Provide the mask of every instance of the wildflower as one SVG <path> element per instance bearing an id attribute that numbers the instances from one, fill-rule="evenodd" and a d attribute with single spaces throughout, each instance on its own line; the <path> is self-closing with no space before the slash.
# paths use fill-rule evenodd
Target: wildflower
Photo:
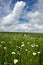
<path id="1" fill-rule="evenodd" d="M 38 45 L 34 45 L 37 47 L 38 47 Z"/>
<path id="2" fill-rule="evenodd" d="M 36 52 L 33 52 L 34 57 L 36 54 Z"/>
<path id="3" fill-rule="evenodd" d="M 20 49 L 22 50 L 22 46 Z"/>
<path id="4" fill-rule="evenodd" d="M 10 53 L 13 54 L 15 54 L 15 52 Z"/>
<path id="5" fill-rule="evenodd" d="M 18 47 L 17 45 L 16 47 Z"/>
<path id="6" fill-rule="evenodd" d="M 6 50 L 6 47 L 3 47 L 4 50 Z"/>
<path id="7" fill-rule="evenodd" d="M 34 47 L 34 45 L 31 45 L 31 47 Z"/>
<path id="8" fill-rule="evenodd" d="M 20 48 L 19 46 L 18 48 Z"/>
<path id="9" fill-rule="evenodd" d="M 1 43 L 5 43 L 5 41 L 1 41 Z"/>
<path id="10" fill-rule="evenodd" d="M 26 43 L 29 44 L 30 44 L 30 42 Z"/>
<path id="11" fill-rule="evenodd" d="M 30 51 L 27 52 L 30 53 Z"/>
<path id="12" fill-rule="evenodd" d="M 21 54 L 18 50 L 17 53 L 19 56 Z"/>
<path id="13" fill-rule="evenodd" d="M 6 65 L 6 62 L 4 62 L 4 65 Z"/>
<path id="14" fill-rule="evenodd" d="M 32 44 L 31 47 L 35 47 L 35 44 Z"/>
<path id="15" fill-rule="evenodd" d="M 28 51 L 28 49 L 25 49 L 25 51 Z"/>
<path id="16" fill-rule="evenodd" d="M 22 44 L 21 47 L 24 47 L 25 45 L 26 44 Z"/>
<path id="17" fill-rule="evenodd" d="M 36 53 L 40 54 L 40 50 L 39 52 Z"/>
<path id="18" fill-rule="evenodd" d="M 14 59 L 14 64 L 17 64 L 18 60 L 19 59 Z"/>
<path id="19" fill-rule="evenodd" d="M 26 34 L 23 35 L 26 36 Z"/>
<path id="20" fill-rule="evenodd" d="M 25 42 L 20 42 L 23 44 Z"/>

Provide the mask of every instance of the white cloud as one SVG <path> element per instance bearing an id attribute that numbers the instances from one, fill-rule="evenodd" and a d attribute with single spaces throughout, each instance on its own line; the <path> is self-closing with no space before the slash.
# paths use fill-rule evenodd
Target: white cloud
<path id="1" fill-rule="evenodd" d="M 11 8 L 10 7 L 12 0 L 0 0 L 0 17 L 4 17 L 5 16 L 11 12 Z"/>
<path id="2" fill-rule="evenodd" d="M 38 4 L 37 4 L 40 11 L 43 12 L 43 0 L 38 0 Z"/>
<path id="3" fill-rule="evenodd" d="M 18 23 L 18 20 L 22 12 L 25 5 L 26 5 L 25 2 L 21 1 L 19 2 L 17 2 L 14 7 L 13 11 L 8 15 L 2 19 L 2 23 L 0 24 L 5 25 L 10 25 Z"/>
<path id="4" fill-rule="evenodd" d="M 37 31 L 37 32 L 43 32 L 43 0 L 38 0 L 38 3 L 36 5 L 37 6 L 37 9 L 28 12 L 26 11 L 26 14 L 24 14 L 23 18 L 27 19 L 31 25 L 31 27 L 30 28 L 32 29 L 30 31 L 32 31 L 32 32 L 34 31 L 35 32 Z M 32 27 L 32 28 L 31 27 Z"/>
<path id="5" fill-rule="evenodd" d="M 43 3 L 42 2 L 43 2 L 43 0 L 38 0 L 38 3 L 34 5 L 37 5 L 35 6 L 37 8 L 34 10 L 34 7 L 32 11 L 29 11 L 28 12 L 25 10 L 24 13 L 23 13 L 23 9 L 26 4 L 25 4 L 25 2 L 22 1 L 18 2 L 15 5 L 12 12 L 9 15 L 3 18 L 2 18 L 2 20 L 0 21 L 0 31 L 12 31 L 12 32 L 16 31 L 17 32 L 18 31 L 18 32 L 22 32 L 23 31 L 23 32 L 39 32 L 40 33 L 40 32 L 43 33 Z M 28 20 L 28 23 L 17 24 L 19 23 L 19 19 L 20 18 L 22 13 L 25 14 L 22 16 L 22 18 L 25 18 L 26 20 Z M 37 7 L 36 6 L 37 6 Z M 2 21 L 2 22 L 1 22 Z"/>
<path id="6" fill-rule="evenodd" d="M 27 31 L 32 32 L 39 32 L 40 33 L 41 32 L 42 34 L 43 30 L 43 24 L 41 27 L 41 24 L 39 28 L 39 25 L 35 24 L 36 25 L 31 25 L 28 23 L 24 23 L 22 24 L 18 24 L 10 26 L 1 26 L 0 29 L 1 27 L 1 31 L 5 31 L 12 32 L 10 31 L 15 32 L 13 31 L 18 32 L 29 32 Z"/>

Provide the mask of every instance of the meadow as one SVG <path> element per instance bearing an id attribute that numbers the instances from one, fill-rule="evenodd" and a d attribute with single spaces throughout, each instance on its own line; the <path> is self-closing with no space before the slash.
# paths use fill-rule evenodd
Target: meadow
<path id="1" fill-rule="evenodd" d="M 6 32 L 0 32 L 0 65 L 43 65 L 43 34 L 37 33 L 15 33 L 11 32 L 13 33 L 9 32 L 10 33 Z"/>

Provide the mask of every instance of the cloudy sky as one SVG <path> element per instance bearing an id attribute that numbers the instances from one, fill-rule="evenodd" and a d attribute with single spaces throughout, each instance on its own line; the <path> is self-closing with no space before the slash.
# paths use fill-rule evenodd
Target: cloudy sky
<path id="1" fill-rule="evenodd" d="M 43 0 L 0 0 L 0 32 L 36 32 L 43 33 Z"/>

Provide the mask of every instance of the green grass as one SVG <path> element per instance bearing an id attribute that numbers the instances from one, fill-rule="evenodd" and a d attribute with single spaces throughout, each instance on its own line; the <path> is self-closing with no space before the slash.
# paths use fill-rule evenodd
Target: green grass
<path id="1" fill-rule="evenodd" d="M 4 33 L 0 32 L 0 65 L 39 65 L 43 65 L 43 34 L 33 33 L 12 33 L 2 32 Z M 14 62 L 15 58 L 16 59 L 19 61 L 15 64 Z M 12 54 L 13 51 L 15 54 Z"/>

